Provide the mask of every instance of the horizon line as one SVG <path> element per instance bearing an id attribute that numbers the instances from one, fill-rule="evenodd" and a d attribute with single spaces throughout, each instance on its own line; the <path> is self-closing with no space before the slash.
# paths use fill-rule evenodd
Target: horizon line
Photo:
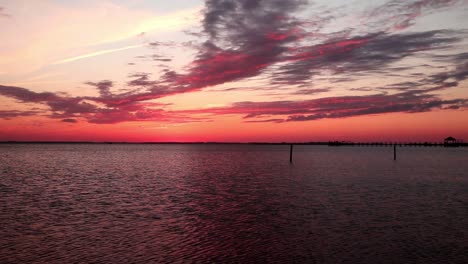
<path id="1" fill-rule="evenodd" d="M 335 141 L 317 141 L 279 142 L 234 142 L 212 141 L 143 141 L 139 142 L 135 141 L 59 141 L 53 141 L 49 140 L 45 141 L 37 140 L 0 140 L 0 144 L 256 144 L 279 145 L 350 145 L 366 144 L 387 145 L 425 145 L 443 145 L 445 141 L 436 141 L 438 142 L 430 141 Z M 456 144 L 468 145 L 462 140 L 457 140 Z"/>

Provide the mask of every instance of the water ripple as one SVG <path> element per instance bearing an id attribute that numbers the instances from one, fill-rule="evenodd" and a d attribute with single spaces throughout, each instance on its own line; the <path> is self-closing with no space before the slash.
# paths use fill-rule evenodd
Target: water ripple
<path id="1" fill-rule="evenodd" d="M 404 148 L 400 150 L 398 162 L 393 162 L 391 148 L 364 147 L 334 148 L 315 146 L 297 146 L 294 165 L 289 164 L 287 146 L 183 145 L 11 145 L 2 144 L 0 151 L 0 263 L 300 263 L 466 263 L 468 259 L 468 181 L 467 152 L 463 149 L 423 148 Z"/>

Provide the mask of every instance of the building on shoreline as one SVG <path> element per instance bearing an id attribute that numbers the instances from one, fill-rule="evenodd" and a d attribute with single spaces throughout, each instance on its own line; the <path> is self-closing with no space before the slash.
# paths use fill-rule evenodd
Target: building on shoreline
<path id="1" fill-rule="evenodd" d="M 460 145 L 454 137 L 450 136 L 444 139 L 444 146 L 447 147 L 458 147 Z"/>

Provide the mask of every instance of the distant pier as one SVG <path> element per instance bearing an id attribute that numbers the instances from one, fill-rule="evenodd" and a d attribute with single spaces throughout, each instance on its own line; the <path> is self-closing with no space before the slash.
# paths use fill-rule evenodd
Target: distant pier
<path id="1" fill-rule="evenodd" d="M 467 147 L 468 143 L 461 142 L 447 143 L 422 142 L 354 142 L 334 141 L 330 141 L 329 143 L 328 141 L 328 146 L 394 146 L 394 145 L 402 147 Z"/>
<path id="2" fill-rule="evenodd" d="M 397 146 L 400 147 L 468 147 L 468 143 L 456 139 L 452 137 L 445 138 L 443 143 L 425 142 L 360 142 L 338 141 L 329 141 L 326 145 L 334 147 L 347 146 L 361 146 L 365 147 L 366 146 L 373 147 L 380 146 L 389 147 L 393 146 L 393 160 L 397 161 Z M 325 145 L 325 144 L 321 142 L 314 143 L 313 141 L 308 143 L 294 143 L 297 145 Z M 293 161 L 293 146 L 294 144 L 290 144 L 290 163 L 294 162 Z"/>

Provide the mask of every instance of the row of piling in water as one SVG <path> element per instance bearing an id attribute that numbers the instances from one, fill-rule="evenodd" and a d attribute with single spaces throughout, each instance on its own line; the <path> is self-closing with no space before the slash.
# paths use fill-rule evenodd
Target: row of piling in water
<path id="1" fill-rule="evenodd" d="M 394 146 L 392 145 L 401 146 L 408 146 L 431 147 L 459 147 L 468 146 L 468 143 L 461 142 L 451 143 L 444 143 L 422 142 L 348 142 L 334 141 L 330 141 L 332 142 L 328 142 L 328 146 Z"/>
<path id="2" fill-rule="evenodd" d="M 328 142 L 328 146 L 393 146 L 393 160 L 397 160 L 397 153 L 396 149 L 397 146 L 402 147 L 467 147 L 468 143 L 460 142 L 454 142 L 446 143 L 448 142 L 440 143 L 434 143 L 428 142 L 418 143 L 414 142 L 404 143 L 398 142 L 400 143 L 390 142 L 353 142 L 333 141 Z M 295 144 L 290 144 L 290 153 L 289 160 L 291 164 L 293 161 L 293 148 Z M 303 144 L 298 144 L 301 145 Z"/>

